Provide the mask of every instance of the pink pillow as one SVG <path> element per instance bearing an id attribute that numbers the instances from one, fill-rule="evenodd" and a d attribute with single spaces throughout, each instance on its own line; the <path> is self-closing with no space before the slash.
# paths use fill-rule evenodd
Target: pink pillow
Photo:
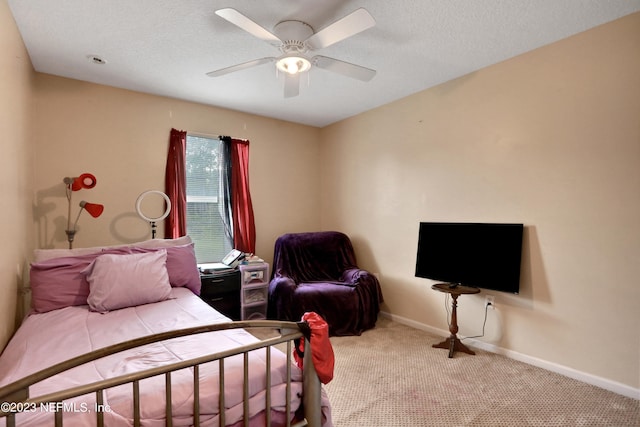
<path id="1" fill-rule="evenodd" d="M 106 254 L 122 254 L 131 253 L 129 248 L 117 248 L 89 254 L 51 259 L 31 264 L 30 273 L 31 301 L 32 308 L 37 312 L 45 312 L 69 306 L 86 305 L 89 293 L 89 285 L 82 271 L 86 269 L 97 257 Z"/>
<path id="2" fill-rule="evenodd" d="M 195 252 L 193 243 L 185 245 L 162 248 L 162 249 L 155 248 L 131 247 L 132 253 L 146 253 L 161 250 L 166 250 L 167 256 L 167 269 L 169 276 L 169 280 L 172 287 L 185 287 L 189 289 L 196 295 L 200 295 L 201 285 L 200 275 L 198 270 Z"/>
<path id="3" fill-rule="evenodd" d="M 102 255 L 96 258 L 84 272 L 90 288 L 90 292 L 87 301 L 91 310 L 104 313 L 113 310 L 166 300 L 170 297 L 171 287 L 166 266 L 167 262 L 167 254 L 165 250 L 159 250 L 154 252 L 122 255 Z"/>

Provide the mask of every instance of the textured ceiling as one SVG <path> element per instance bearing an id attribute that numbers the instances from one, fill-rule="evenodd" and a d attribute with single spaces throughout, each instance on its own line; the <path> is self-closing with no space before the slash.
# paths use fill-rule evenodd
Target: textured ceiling
<path id="1" fill-rule="evenodd" d="M 268 0 L 185 0 L 7 0 L 11 9 L 35 69 L 39 72 L 212 105 L 320 127 L 376 107 L 640 10 L 640 0 L 368 0 Z M 278 50 L 217 16 L 214 10 L 231 6 L 270 31 L 280 20 L 306 21 L 316 32 L 360 7 L 367 9 L 377 22 L 375 27 L 321 50 L 320 54 L 374 69 L 378 72 L 370 82 L 363 82 L 315 68 L 301 78 L 300 96 L 284 99 L 282 74 L 278 76 L 272 63 L 213 78 L 205 75 L 209 71 L 268 56 L 279 56 Z M 107 61 L 99 66 L 87 58 L 95 54 Z"/>

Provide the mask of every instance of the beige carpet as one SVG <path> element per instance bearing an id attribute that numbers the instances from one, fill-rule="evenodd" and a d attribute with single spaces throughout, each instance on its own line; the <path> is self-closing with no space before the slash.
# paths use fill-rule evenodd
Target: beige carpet
<path id="1" fill-rule="evenodd" d="M 361 426 L 614 426 L 640 426 L 640 402 L 554 373 L 478 349 L 475 356 L 459 353 L 449 360 L 447 350 L 431 348 L 432 344 L 439 342 L 441 338 L 380 317 L 375 328 L 358 337 L 331 337 L 336 357 L 334 380 L 325 386 L 333 409 L 334 427 Z"/>

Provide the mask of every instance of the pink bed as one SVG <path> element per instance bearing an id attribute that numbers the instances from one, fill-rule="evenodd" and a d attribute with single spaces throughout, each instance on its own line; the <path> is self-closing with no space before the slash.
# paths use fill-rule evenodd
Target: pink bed
<path id="1" fill-rule="evenodd" d="M 171 284 L 168 294 L 156 302 L 135 304 L 115 309 L 109 307 L 101 312 L 88 304 L 74 305 L 33 313 L 28 316 L 0 356 L 0 401 L 8 400 L 1 396 L 4 386 L 57 363 L 114 344 L 157 333 L 199 326 L 226 323 L 230 320 L 205 303 L 188 287 Z M 271 346 L 246 353 L 249 363 L 245 369 L 243 353 L 224 359 L 224 425 L 242 425 L 245 418 L 252 425 L 264 425 L 267 375 L 265 365 L 270 364 L 270 417 L 273 425 L 299 417 L 303 391 L 303 373 L 284 353 Z M 184 336 L 138 347 L 79 366 L 34 384 L 29 390 L 29 397 L 39 396 L 69 388 L 176 362 L 230 350 L 259 340 L 244 329 L 230 329 Z M 62 410 L 65 426 L 96 425 L 96 393 L 90 393 L 65 401 L 64 406 L 34 406 L 16 416 L 16 426 L 53 425 L 53 409 Z M 199 365 L 199 423 L 204 426 L 220 426 L 220 366 L 217 361 Z M 193 367 L 171 372 L 170 422 L 177 425 L 194 425 L 194 380 Z M 167 417 L 165 386 L 166 377 L 162 375 L 140 380 L 140 410 L 141 426 L 166 425 Z M 106 426 L 133 426 L 134 412 L 131 383 L 104 390 L 100 407 Z M 332 426 L 328 400 L 322 391 L 322 426 Z M 290 375 L 290 413 L 286 414 L 287 379 Z M 249 396 L 248 405 L 244 403 L 243 392 Z M 245 407 L 250 411 L 245 417 Z M 0 426 L 6 421 L 0 418 Z"/>

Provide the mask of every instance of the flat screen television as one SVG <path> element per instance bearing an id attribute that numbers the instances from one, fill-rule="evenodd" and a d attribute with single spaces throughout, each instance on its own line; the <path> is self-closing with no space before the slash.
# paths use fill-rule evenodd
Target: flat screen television
<path id="1" fill-rule="evenodd" d="M 523 229 L 523 224 L 491 223 L 468 223 L 420 222 L 415 276 L 453 284 L 457 284 L 515 294 L 519 293 Z"/>

